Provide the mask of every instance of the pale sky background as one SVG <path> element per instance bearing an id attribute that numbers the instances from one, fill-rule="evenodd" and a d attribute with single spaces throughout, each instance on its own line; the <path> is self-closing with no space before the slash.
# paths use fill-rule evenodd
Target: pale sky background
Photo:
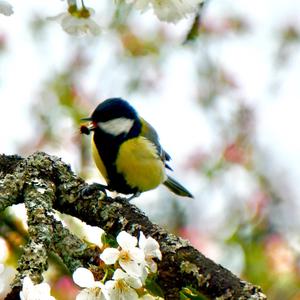
<path id="1" fill-rule="evenodd" d="M 215 44 L 218 46 L 211 50 L 216 61 L 220 61 L 231 70 L 240 87 L 238 91 L 247 104 L 255 108 L 256 114 L 256 132 L 257 142 L 265 156 L 258 158 L 275 173 L 283 171 L 284 177 L 289 179 L 291 192 L 295 200 L 291 208 L 292 214 L 293 229 L 296 233 L 300 227 L 294 220 L 300 219 L 299 199 L 300 195 L 300 139 L 298 139 L 300 124 L 299 112 L 300 88 L 300 51 L 296 52 L 285 68 L 279 72 L 272 66 L 272 58 L 277 47 L 276 31 L 284 24 L 300 24 L 300 0 L 294 0 L 238 0 L 211 0 L 205 11 L 205 17 L 218 19 L 229 12 L 243 15 L 251 25 L 251 30 L 242 36 L 230 35 Z M 98 88 L 97 74 L 109 65 L 111 58 L 110 53 L 118 52 L 118 42 L 112 47 L 105 29 L 111 11 L 107 11 L 106 1 L 86 1 L 86 5 L 96 9 L 95 19 L 104 29 L 98 45 L 93 50 L 94 62 L 86 74 L 82 74 L 80 84 L 87 93 L 95 95 L 102 100 L 109 97 L 121 96 L 131 101 L 141 115 L 157 129 L 163 146 L 171 155 L 176 178 L 180 179 L 197 197 L 191 205 L 196 208 L 197 214 L 193 218 L 196 224 L 200 215 L 198 227 L 214 224 L 206 230 L 218 231 L 224 220 L 220 218 L 219 222 L 208 222 L 221 215 L 226 219 L 226 205 L 221 191 L 210 186 L 204 180 L 199 184 L 192 172 L 182 173 L 183 158 L 199 148 L 209 151 L 217 142 L 217 128 L 193 100 L 195 96 L 195 84 L 192 53 L 189 47 L 174 50 L 171 45 L 167 50 L 170 54 L 163 63 L 163 71 L 169 74 L 160 84 L 160 89 L 148 94 L 129 96 L 122 93 L 126 75 L 122 73 L 122 66 L 116 70 L 115 78 L 104 78 L 101 84 L 101 95 Z M 28 0 L 24 1 L 11 0 L 15 13 L 10 17 L 0 16 L 0 37 L 4 34 L 7 39 L 8 51 L 0 57 L 0 146 L 0 151 L 6 154 L 16 154 L 16 145 L 26 142 L 37 129 L 32 125 L 30 105 L 32 100 L 38 92 L 38 84 L 46 78 L 52 70 L 60 71 L 67 62 L 72 50 L 69 45 L 72 38 L 63 32 L 59 24 L 53 21 L 46 32 L 49 37 L 42 50 L 34 45 L 25 25 L 32 11 L 41 12 L 45 17 L 57 15 L 65 10 L 64 1 L 46 0 Z M 255 190 L 255 185 L 246 173 L 237 166 L 224 180 L 228 186 L 233 184 L 232 178 L 240 178 L 239 182 L 234 182 L 237 194 L 245 196 Z M 133 24 L 138 24 L 139 34 L 153 34 L 153 29 L 159 21 L 149 12 L 141 15 L 137 12 L 132 19 Z M 60 156 L 76 170 L 77 164 L 76 148 L 66 143 L 54 151 L 49 149 L 49 153 Z M 176 25 L 166 24 L 165 29 L 172 38 L 174 45 L 179 44 L 189 25 L 190 19 Z M 150 200 L 157 191 L 150 191 L 134 201 L 146 210 L 154 206 Z M 224 118 L 231 113 L 230 98 L 220 99 L 220 107 L 224 113 Z M 77 129 L 66 119 L 61 130 L 67 131 L 70 139 Z M 82 43 L 88 44 L 93 38 L 81 38 Z M 276 93 L 272 89 L 277 82 L 281 82 Z M 285 224 L 286 231 L 290 230 L 290 225 Z M 198 212 L 205 205 L 205 211 Z M 96 52 L 100 55 L 97 60 Z M 209 201 L 209 206 L 204 204 Z"/>

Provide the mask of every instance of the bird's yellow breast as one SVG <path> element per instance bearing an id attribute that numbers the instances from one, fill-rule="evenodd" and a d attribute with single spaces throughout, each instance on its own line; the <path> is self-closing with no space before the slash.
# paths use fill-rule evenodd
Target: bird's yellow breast
<path id="1" fill-rule="evenodd" d="M 155 145 L 144 137 L 139 136 L 139 137 L 128 140 L 121 144 L 119 150 L 116 161 L 116 166 L 117 172 L 123 175 L 127 184 L 132 188 L 136 188 L 141 192 L 153 189 L 166 180 L 165 167 L 158 155 Z"/>

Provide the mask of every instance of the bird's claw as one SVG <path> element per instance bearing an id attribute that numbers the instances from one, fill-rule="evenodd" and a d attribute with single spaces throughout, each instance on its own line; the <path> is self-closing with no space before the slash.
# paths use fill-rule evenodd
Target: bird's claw
<path id="1" fill-rule="evenodd" d="M 92 184 L 85 186 L 80 190 L 80 196 L 82 197 L 86 197 L 90 195 L 96 191 L 100 191 L 99 190 L 103 193 L 104 193 L 105 197 L 107 197 L 107 193 L 106 190 L 109 190 L 109 187 L 106 185 L 101 184 L 97 183 L 92 183 Z"/>

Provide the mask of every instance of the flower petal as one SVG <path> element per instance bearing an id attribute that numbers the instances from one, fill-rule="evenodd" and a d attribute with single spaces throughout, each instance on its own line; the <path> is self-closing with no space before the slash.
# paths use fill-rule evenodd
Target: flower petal
<path id="1" fill-rule="evenodd" d="M 131 287 L 135 289 L 138 289 L 142 287 L 142 282 L 138 278 L 128 275 L 126 275 L 128 276 L 124 279 L 127 284 Z"/>
<path id="2" fill-rule="evenodd" d="M 129 300 L 136 300 L 138 299 L 138 295 L 137 293 L 134 289 L 130 288 L 128 289 L 122 293 L 122 297 L 124 297 L 120 299 Z"/>
<path id="3" fill-rule="evenodd" d="M 142 275 L 143 271 L 144 265 L 140 265 L 138 264 L 134 261 L 129 261 L 123 262 L 125 261 L 119 261 L 120 266 L 130 275 L 137 277 L 140 277 Z"/>
<path id="4" fill-rule="evenodd" d="M 95 36 L 99 35 L 101 31 L 100 27 L 99 26 L 93 19 L 89 19 L 87 25 L 89 28 L 90 33 Z"/>
<path id="5" fill-rule="evenodd" d="M 137 288 L 143 287 L 142 286 L 142 284 L 140 280 L 129 275 L 122 270 L 118 269 L 114 272 L 113 279 L 114 280 L 110 280 L 105 283 L 105 287 L 108 294 L 109 295 L 108 299 L 111 300 L 129 300 L 134 299 L 132 300 L 138 299 L 138 296 L 136 292 L 132 287 Z"/>
<path id="6" fill-rule="evenodd" d="M 111 289 L 109 294 L 110 298 L 108 299 L 113 300 L 138 300 L 138 295 L 134 289 L 130 288 L 124 289 L 120 289 L 115 288 Z"/>
<path id="7" fill-rule="evenodd" d="M 142 12 L 150 8 L 152 8 L 159 19 L 163 21 L 175 23 L 186 17 L 190 14 L 197 12 L 199 5 L 203 0 L 170 0 L 166 1 L 156 0 L 126 0 L 126 3 L 134 6 L 134 7 Z"/>
<path id="8" fill-rule="evenodd" d="M 152 273 L 156 273 L 157 271 L 157 266 L 156 261 L 155 263 L 152 259 L 147 259 L 147 261 L 146 259 L 147 265 Z"/>
<path id="9" fill-rule="evenodd" d="M 137 238 L 131 235 L 125 231 L 121 231 L 118 235 L 117 237 L 117 241 L 120 246 L 124 249 L 129 249 L 136 246 L 137 244 Z"/>
<path id="10" fill-rule="evenodd" d="M 36 285 L 34 285 L 35 294 L 40 295 L 42 300 L 42 298 L 43 296 L 50 295 L 50 289 L 51 291 L 49 284 L 44 282 L 41 283 Z"/>
<path id="11" fill-rule="evenodd" d="M 101 248 L 102 248 L 103 244 L 102 243 L 101 238 L 104 233 L 104 230 L 98 227 L 85 224 L 84 228 L 85 234 L 84 232 L 83 239 L 84 239 L 91 243 L 95 244 Z"/>
<path id="12" fill-rule="evenodd" d="M 20 296 L 21 300 L 25 300 L 25 298 L 26 300 L 29 295 L 31 289 L 32 290 L 34 285 L 33 284 L 31 278 L 28 276 L 26 276 L 23 280 L 23 286 L 21 291 L 20 292 Z"/>
<path id="13" fill-rule="evenodd" d="M 99 26 L 91 17 L 87 18 L 83 18 L 75 17 L 69 14 L 65 14 L 65 15 L 61 20 L 61 25 L 64 31 L 71 35 L 78 36 L 82 36 L 86 34 L 90 33 L 94 35 L 98 35 L 100 32 L 100 28 Z"/>
<path id="14" fill-rule="evenodd" d="M 187 0 L 183 1 L 179 0 L 161 1 L 157 0 L 153 0 L 152 3 L 154 11 L 157 16 L 160 20 L 175 23 L 186 17 L 188 15 L 197 11 L 199 4 L 203 1 L 201 0 Z"/>
<path id="15" fill-rule="evenodd" d="M 102 292 L 103 291 L 99 288 L 89 288 L 82 290 L 78 295 L 77 293 L 76 300 L 104 300 L 106 299 Z"/>
<path id="16" fill-rule="evenodd" d="M 117 269 L 116 269 L 113 275 L 112 279 L 117 280 L 126 278 L 128 276 L 124 271 L 119 268 Z"/>
<path id="17" fill-rule="evenodd" d="M 146 242 L 146 238 L 143 232 L 141 231 L 139 234 L 139 247 L 142 249 L 144 249 Z"/>
<path id="18" fill-rule="evenodd" d="M 130 248 L 128 251 L 131 259 L 135 261 L 136 263 L 140 263 L 145 264 L 145 256 L 144 252 L 139 248 L 135 247 L 134 248 Z"/>
<path id="19" fill-rule="evenodd" d="M 141 231 L 139 241 L 139 246 L 144 252 L 146 257 L 154 258 L 155 257 L 161 260 L 162 256 L 160 251 L 160 247 L 158 242 L 154 239 L 151 237 L 145 238 L 144 234 Z"/>
<path id="20" fill-rule="evenodd" d="M 91 289 L 85 289 L 81 290 L 78 294 L 77 293 L 76 300 L 97 300 L 95 295 Z"/>
<path id="21" fill-rule="evenodd" d="M 68 14 L 64 16 L 61 21 L 61 25 L 64 31 L 71 35 L 79 36 L 85 33 L 85 30 L 83 26 L 82 28 L 82 22 L 80 18 L 73 17 L 72 15 Z"/>
<path id="22" fill-rule="evenodd" d="M 20 299 L 23 300 L 33 299 L 38 300 L 55 300 L 55 298 L 50 295 L 50 286 L 46 283 L 42 283 L 35 285 L 33 283 L 30 277 L 26 276 L 23 280 L 23 287 L 21 292 L 20 290 Z"/>
<path id="23" fill-rule="evenodd" d="M 114 264 L 118 259 L 120 252 L 118 249 L 112 248 L 106 248 L 102 253 L 100 256 L 100 257 L 107 265 Z"/>
<path id="24" fill-rule="evenodd" d="M 91 271 L 85 268 L 81 267 L 79 268 L 77 268 L 73 274 L 73 281 L 79 286 L 83 288 L 89 288 L 93 287 L 95 282 L 94 277 Z"/>

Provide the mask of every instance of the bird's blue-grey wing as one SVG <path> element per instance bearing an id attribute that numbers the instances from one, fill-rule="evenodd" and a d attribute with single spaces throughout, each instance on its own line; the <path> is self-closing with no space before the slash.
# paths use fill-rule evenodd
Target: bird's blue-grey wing
<path id="1" fill-rule="evenodd" d="M 150 125 L 147 121 L 140 117 L 141 122 L 142 124 L 141 135 L 148 139 L 149 140 L 155 145 L 159 156 L 164 163 L 166 168 L 172 170 L 170 166 L 166 163 L 167 160 L 168 162 L 171 158 L 169 154 L 163 149 L 159 142 L 159 138 L 157 133 L 156 131 L 151 124 Z"/>

